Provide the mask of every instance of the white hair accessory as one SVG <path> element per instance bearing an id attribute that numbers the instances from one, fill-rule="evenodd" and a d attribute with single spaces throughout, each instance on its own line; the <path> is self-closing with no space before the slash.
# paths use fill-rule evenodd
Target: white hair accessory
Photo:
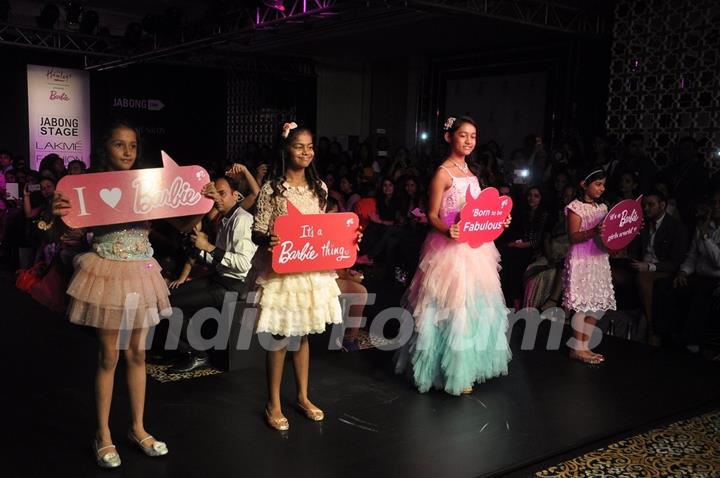
<path id="1" fill-rule="evenodd" d="M 456 119 L 455 117 L 449 116 L 443 126 L 444 131 L 449 131 L 455 123 Z"/>
<path id="2" fill-rule="evenodd" d="M 299 126 L 294 122 L 290 122 L 292 123 L 286 123 L 283 125 L 282 132 L 282 137 L 286 139 L 292 129 L 295 129 Z"/>
<path id="3" fill-rule="evenodd" d="M 587 182 L 587 181 L 589 178 L 597 173 L 604 172 L 604 169 L 596 169 L 587 175 L 583 181 L 583 182 Z"/>

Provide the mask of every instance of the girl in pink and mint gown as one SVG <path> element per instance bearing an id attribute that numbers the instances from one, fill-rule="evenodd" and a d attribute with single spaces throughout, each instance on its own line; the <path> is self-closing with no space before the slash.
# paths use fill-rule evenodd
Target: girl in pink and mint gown
<path id="1" fill-rule="evenodd" d="M 458 242 L 459 230 L 457 225 L 468 187 L 476 197 L 481 191 L 478 179 L 469 169 L 465 159 L 474 149 L 476 142 L 476 124 L 470 117 L 455 118 L 450 117 L 445 124 L 445 140 L 450 146 L 450 154 L 435 173 L 430 186 L 430 198 L 427 216 L 432 228 L 424 243 L 417 272 L 403 298 L 403 306 L 413 315 L 414 331 L 410 342 L 396 354 L 396 372 L 411 375 L 419 391 L 426 392 L 432 387 L 443 390 L 450 394 L 471 393 L 473 385 L 507 373 L 511 354 L 507 341 L 508 313 L 499 279 L 500 255 L 493 242 L 486 243 L 477 248 Z"/>

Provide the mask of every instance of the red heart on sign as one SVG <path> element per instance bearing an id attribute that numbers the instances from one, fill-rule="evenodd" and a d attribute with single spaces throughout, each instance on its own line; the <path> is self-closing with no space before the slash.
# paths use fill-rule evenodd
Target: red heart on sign
<path id="1" fill-rule="evenodd" d="M 355 262 L 357 253 L 356 245 L 359 222 L 357 215 L 353 213 L 303 214 L 287 201 L 288 214 L 277 218 L 273 232 L 280 238 L 280 243 L 273 248 L 272 261 L 273 270 L 277 273 L 286 273 L 344 269 L 352 266 Z"/>
<path id="2" fill-rule="evenodd" d="M 477 198 L 473 197 L 469 187 L 466 192 L 466 203 L 460 213 L 459 232 L 458 242 L 467 242 L 471 247 L 476 248 L 487 242 L 494 241 L 504 230 L 504 223 L 510 214 L 513 205 L 511 197 L 505 196 L 500 196 L 497 189 L 490 187 L 481 191 Z"/>

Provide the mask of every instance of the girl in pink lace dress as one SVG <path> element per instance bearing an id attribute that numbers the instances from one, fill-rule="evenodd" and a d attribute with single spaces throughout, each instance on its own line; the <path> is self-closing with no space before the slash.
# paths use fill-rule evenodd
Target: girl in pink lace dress
<path id="1" fill-rule="evenodd" d="M 458 224 L 460 212 L 465 203 L 468 187 L 475 196 L 481 191 L 478 179 L 469 169 L 464 158 L 474 150 L 476 139 L 476 126 L 471 118 L 450 118 L 445 126 L 445 139 L 450 145 L 450 154 L 434 175 L 430 187 L 430 197 L 427 216 L 432 228 L 425 241 L 417 271 L 403 299 L 403 306 L 413 315 L 415 331 L 409 345 L 400 350 L 396 358 L 396 371 L 400 373 L 406 370 L 410 372 L 419 391 L 424 393 L 433 387 L 454 395 L 472 392 L 473 385 L 507 373 L 511 354 L 505 334 L 508 326 L 507 310 L 499 280 L 500 255 L 493 242 L 486 243 L 476 249 L 457 241 L 459 235 Z"/>
<path id="2" fill-rule="evenodd" d="M 603 245 L 600 236 L 604 228 L 603 221 L 608 212 L 607 206 L 599 201 L 605 189 L 606 174 L 603 169 L 598 167 L 588 171 L 580 183 L 581 191 L 581 199 L 577 199 L 568 204 L 565 209 L 570 247 L 565 260 L 565 285 L 563 305 L 566 309 L 576 311 L 571 321 L 574 336 L 571 342 L 571 357 L 591 364 L 598 364 L 604 361 L 604 356 L 590 351 L 589 342 L 598 319 L 608 310 L 615 310 L 616 305 L 608 254 Z"/>

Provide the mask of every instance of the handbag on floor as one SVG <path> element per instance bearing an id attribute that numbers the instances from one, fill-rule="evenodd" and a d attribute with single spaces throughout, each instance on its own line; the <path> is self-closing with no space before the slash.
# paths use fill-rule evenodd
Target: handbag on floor
<path id="1" fill-rule="evenodd" d="M 56 256 L 44 276 L 37 282 L 32 285 L 30 291 L 32 298 L 52 311 L 61 315 L 65 313 L 68 303 L 68 297 L 66 293 L 70 278 L 70 276 L 63 265 L 58 256 Z"/>
<path id="2" fill-rule="evenodd" d="M 30 293 L 32 286 L 41 280 L 45 272 L 46 265 L 43 261 L 39 261 L 29 269 L 21 269 L 16 272 L 17 277 L 15 284 L 18 289 L 26 293 Z"/>

